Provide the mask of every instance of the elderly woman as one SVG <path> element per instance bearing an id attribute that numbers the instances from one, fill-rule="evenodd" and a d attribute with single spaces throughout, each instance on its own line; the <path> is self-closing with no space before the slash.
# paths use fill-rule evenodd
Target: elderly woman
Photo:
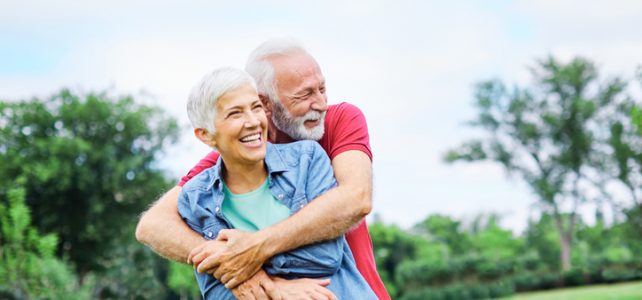
<path id="1" fill-rule="evenodd" d="M 253 79 L 243 71 L 224 67 L 209 74 L 193 89 L 188 102 L 188 115 L 198 139 L 217 150 L 221 155 L 215 166 L 202 172 L 185 184 L 179 197 L 178 211 L 187 224 L 206 239 L 211 240 L 216 238 L 220 230 L 232 228 L 250 232 L 257 231 L 285 219 L 336 184 L 329 159 L 321 147 L 314 141 L 302 141 L 289 144 L 274 145 L 267 142 L 267 119 Z M 268 274 L 289 279 L 298 278 L 330 278 L 330 283 L 327 287 L 340 299 L 376 299 L 375 295 L 357 269 L 350 250 L 343 236 L 337 239 L 305 246 L 273 257 L 263 267 Z M 233 295 L 224 285 L 209 274 L 195 273 L 204 299 L 234 299 Z"/>

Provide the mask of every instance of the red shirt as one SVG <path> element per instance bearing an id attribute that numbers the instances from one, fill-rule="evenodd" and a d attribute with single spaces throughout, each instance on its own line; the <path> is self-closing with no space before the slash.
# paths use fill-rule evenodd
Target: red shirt
<path id="1" fill-rule="evenodd" d="M 344 102 L 336 105 L 329 105 L 325 119 L 325 133 L 319 143 L 327 153 L 331 160 L 341 153 L 350 150 L 356 150 L 364 152 L 372 161 L 372 153 L 370 147 L 366 120 L 362 112 L 355 106 Z M 365 218 L 357 227 L 346 233 L 346 239 L 355 259 L 357 268 L 373 290 L 379 299 L 390 299 L 384 285 L 377 272 L 373 252 L 372 242 L 370 237 Z M 202 171 L 214 165 L 218 159 L 219 154 L 213 150 L 195 166 L 180 180 L 179 185 L 183 186 L 188 180 Z"/>

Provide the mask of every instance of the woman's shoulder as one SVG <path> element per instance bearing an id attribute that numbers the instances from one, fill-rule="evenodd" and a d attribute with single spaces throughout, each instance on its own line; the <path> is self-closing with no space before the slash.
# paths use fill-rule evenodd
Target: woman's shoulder
<path id="1" fill-rule="evenodd" d="M 211 167 L 206 169 L 201 172 L 186 182 L 182 188 L 183 191 L 188 192 L 188 191 L 201 190 L 205 189 L 209 187 L 213 184 L 214 178 L 214 170 L 216 166 Z"/>
<path id="2" fill-rule="evenodd" d="M 311 153 L 318 150 L 318 149 L 322 149 L 317 141 L 309 140 L 302 140 L 294 142 L 281 144 L 272 144 L 279 152 L 288 152 L 286 151 L 303 153 L 304 152 Z"/>

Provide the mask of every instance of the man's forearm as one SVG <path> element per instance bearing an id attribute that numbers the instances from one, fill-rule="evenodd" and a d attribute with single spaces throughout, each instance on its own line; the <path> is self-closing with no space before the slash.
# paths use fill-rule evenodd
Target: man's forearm
<path id="1" fill-rule="evenodd" d="M 148 246 L 157 253 L 162 256 L 175 261 L 183 263 L 187 263 L 187 257 L 191 250 L 203 243 L 204 239 L 190 228 L 186 224 L 179 215 L 177 208 L 178 196 L 180 192 L 181 188 L 177 186 L 166 193 L 147 210 L 141 217 L 136 229 L 136 237 L 138 241 Z"/>
<path id="2" fill-rule="evenodd" d="M 257 232 L 259 240 L 263 240 L 268 257 L 309 244 L 320 241 L 335 238 L 342 234 L 361 221 L 372 210 L 372 165 L 369 157 L 360 151 L 347 151 L 336 156 L 332 161 L 334 172 L 338 185 L 315 199 L 295 214 L 283 221 Z"/>
<path id="3" fill-rule="evenodd" d="M 355 205 L 354 197 L 350 191 L 346 191 L 340 186 L 330 190 L 287 219 L 279 223 L 265 229 L 257 233 L 265 236 L 267 252 L 273 255 L 287 251 L 319 241 L 335 238 L 339 236 L 360 222 L 367 215 L 368 211 L 361 206 Z"/>

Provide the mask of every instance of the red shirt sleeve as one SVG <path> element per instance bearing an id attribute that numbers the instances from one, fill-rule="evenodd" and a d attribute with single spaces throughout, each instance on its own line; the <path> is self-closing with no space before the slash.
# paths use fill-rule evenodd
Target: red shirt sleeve
<path id="1" fill-rule="evenodd" d="M 369 137 L 367 125 L 365 117 L 361 110 L 353 105 L 345 102 L 333 106 L 329 109 L 326 115 L 326 133 L 322 139 L 321 144 L 328 154 L 331 159 L 344 152 L 350 150 L 358 150 L 366 153 L 371 160 L 373 156 L 369 143 Z"/>
<path id="2" fill-rule="evenodd" d="M 215 151 L 211 151 L 192 168 L 186 175 L 182 177 L 178 184 L 181 188 L 185 183 L 198 174 L 204 170 L 211 167 L 215 165 L 219 157 L 219 153 Z"/>

